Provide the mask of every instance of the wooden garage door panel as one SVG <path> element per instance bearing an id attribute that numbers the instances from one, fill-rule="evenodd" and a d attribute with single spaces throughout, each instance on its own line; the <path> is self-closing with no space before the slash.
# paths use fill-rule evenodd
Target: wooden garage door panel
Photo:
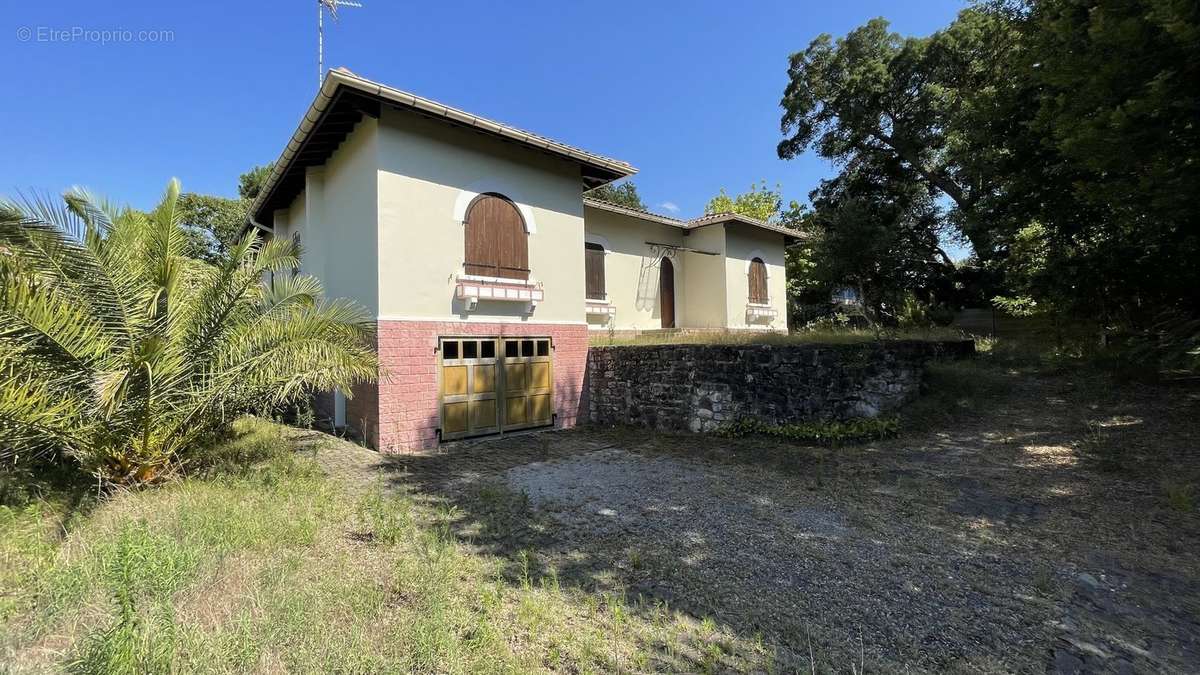
<path id="1" fill-rule="evenodd" d="M 521 392 L 525 391 L 527 385 L 526 381 L 527 367 L 526 363 L 505 363 L 505 387 L 507 392 Z"/>
<path id="2" fill-rule="evenodd" d="M 477 394 L 484 393 L 495 393 L 495 378 L 496 368 L 494 364 L 489 365 L 475 366 L 473 370 L 473 393 Z"/>
<path id="3" fill-rule="evenodd" d="M 477 430 L 491 429 L 497 426 L 497 408 L 495 399 L 485 399 L 487 400 L 473 401 L 470 402 L 472 429 Z"/>
<path id="4" fill-rule="evenodd" d="M 552 411 L 551 398 L 549 394 L 542 394 L 529 397 L 530 419 L 530 423 L 549 423 L 552 418 Z"/>
<path id="5" fill-rule="evenodd" d="M 535 362 L 530 365 L 530 376 L 529 389 L 534 390 L 548 390 L 550 387 L 550 364 L 547 362 Z"/>
<path id="6" fill-rule="evenodd" d="M 468 402 L 445 403 L 443 410 L 443 415 L 442 424 L 444 433 L 451 434 L 463 433 L 468 430 Z"/>
<path id="7" fill-rule="evenodd" d="M 443 368 L 443 395 L 454 396 L 463 395 L 467 393 L 467 366 L 447 366 Z"/>
<path id="8" fill-rule="evenodd" d="M 522 396 L 512 397 L 506 399 L 506 408 L 505 425 L 509 426 L 525 424 L 528 422 L 526 397 Z"/>

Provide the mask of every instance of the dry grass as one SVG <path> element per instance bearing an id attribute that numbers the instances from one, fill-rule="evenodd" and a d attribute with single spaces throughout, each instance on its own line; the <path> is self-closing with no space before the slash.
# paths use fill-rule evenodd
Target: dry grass
<path id="1" fill-rule="evenodd" d="M 293 453 L 276 425 L 245 419 L 226 456 L 249 458 L 160 489 L 115 495 L 88 514 L 72 516 L 68 504 L 43 500 L 23 507 L 0 506 L 0 661 L 17 672 L 67 669 L 79 672 L 253 671 L 350 672 L 577 672 L 769 668 L 769 659 L 763 648 L 659 606 L 559 587 L 556 579 L 506 575 L 504 561 L 474 552 L 450 532 L 455 512 L 378 490 L 356 496 L 318 471 L 316 464 Z"/>

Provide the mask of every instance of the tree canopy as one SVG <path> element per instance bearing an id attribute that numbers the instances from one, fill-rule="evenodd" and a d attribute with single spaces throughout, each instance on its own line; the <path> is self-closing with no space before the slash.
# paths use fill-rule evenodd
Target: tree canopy
<path id="1" fill-rule="evenodd" d="M 752 183 L 748 191 L 732 197 L 722 187 L 719 194 L 710 200 L 705 208 L 705 214 L 735 213 L 764 221 L 773 221 L 779 218 L 783 203 L 781 188 L 777 185 L 775 189 L 767 189 L 765 180 L 761 186 L 756 183 Z"/>
<path id="2" fill-rule="evenodd" d="M 261 166 L 256 166 L 239 176 L 238 187 L 239 199 L 195 193 L 185 193 L 179 196 L 177 207 L 186 240 L 186 254 L 192 257 L 214 262 L 227 255 L 231 249 L 241 238 L 251 202 L 257 197 L 272 169 L 273 163 Z"/>
<path id="3" fill-rule="evenodd" d="M 609 183 L 588 191 L 586 195 L 593 198 L 638 210 L 646 210 L 646 206 L 642 201 L 635 185 L 632 181 L 627 180 L 620 183 Z"/>
<path id="4" fill-rule="evenodd" d="M 968 7 L 946 28 L 926 37 L 905 37 L 892 32 L 886 19 L 874 19 L 838 39 L 823 34 L 790 59 L 777 154 L 786 159 L 811 149 L 840 166 L 840 174 L 813 192 L 814 219 L 827 233 L 856 231 L 868 225 L 847 223 L 850 216 L 883 228 L 863 243 L 886 240 L 930 243 L 929 233 L 955 234 L 969 239 L 980 264 L 1000 273 L 1007 288 L 1002 301 L 1093 317 L 1109 324 L 1143 326 L 1159 311 L 1172 308 L 1200 314 L 1199 232 L 1191 200 L 1200 185 L 1200 9 L 1199 5 L 1171 0 L 997 0 Z M 886 185 L 865 177 L 887 175 Z M 864 252 L 854 245 L 843 253 Z"/>

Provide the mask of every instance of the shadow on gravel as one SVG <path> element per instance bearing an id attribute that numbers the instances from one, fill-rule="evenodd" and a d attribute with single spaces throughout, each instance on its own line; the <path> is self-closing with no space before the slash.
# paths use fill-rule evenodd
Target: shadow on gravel
<path id="1" fill-rule="evenodd" d="M 753 439 L 732 440 L 620 430 L 557 431 L 454 444 L 435 454 L 380 456 L 380 473 L 397 489 L 454 507 L 456 532 L 465 542 L 508 560 L 512 582 L 526 574 L 592 593 L 623 595 L 631 612 L 656 602 L 727 626 L 742 637 L 775 646 L 779 670 L 809 670 L 809 647 L 819 668 L 845 670 L 863 656 L 876 669 L 999 671 L 1198 671 L 1200 570 L 1190 553 L 1200 536 L 1195 513 L 1168 507 L 1161 482 L 1200 482 L 1200 453 L 1195 445 L 1200 398 L 1192 389 L 1134 387 L 1123 391 L 1100 391 L 1065 377 L 1020 379 L 989 408 L 955 415 L 953 424 L 886 442 L 844 449 L 804 448 Z"/>

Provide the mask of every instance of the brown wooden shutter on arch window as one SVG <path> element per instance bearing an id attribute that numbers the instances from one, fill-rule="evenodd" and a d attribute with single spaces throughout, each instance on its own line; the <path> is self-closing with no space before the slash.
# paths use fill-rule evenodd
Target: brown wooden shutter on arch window
<path id="1" fill-rule="evenodd" d="M 606 300 L 605 259 L 605 252 L 602 246 L 588 242 L 585 246 L 585 267 L 586 289 L 586 299 L 599 300 Z"/>
<path id="2" fill-rule="evenodd" d="M 765 304 L 769 303 L 766 270 L 764 262 L 761 259 L 756 257 L 751 262 L 749 268 L 749 302 L 761 304 Z"/>
<path id="3" fill-rule="evenodd" d="M 528 237 L 523 219 L 515 206 L 507 200 L 495 195 L 482 195 L 474 200 L 468 211 L 465 226 L 465 273 L 471 274 L 525 280 L 529 279 L 528 246 Z"/>

